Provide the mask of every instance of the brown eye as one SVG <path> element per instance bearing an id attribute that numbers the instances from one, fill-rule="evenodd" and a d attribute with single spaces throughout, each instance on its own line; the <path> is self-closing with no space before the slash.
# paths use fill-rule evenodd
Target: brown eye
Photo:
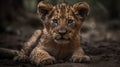
<path id="1" fill-rule="evenodd" d="M 73 20 L 72 19 L 68 19 L 67 24 L 69 25 L 73 24 Z"/>
<path id="2" fill-rule="evenodd" d="M 54 25 L 58 25 L 58 20 L 57 19 L 53 19 L 52 22 Z"/>

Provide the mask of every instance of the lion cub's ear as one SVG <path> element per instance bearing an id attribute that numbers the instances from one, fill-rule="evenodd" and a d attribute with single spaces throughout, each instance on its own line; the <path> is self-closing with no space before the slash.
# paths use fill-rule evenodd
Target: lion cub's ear
<path id="1" fill-rule="evenodd" d="M 80 15 L 79 16 L 83 21 L 89 13 L 89 5 L 85 2 L 80 2 L 78 3 L 77 3 L 73 5 L 73 9 L 76 15 Z"/>
<path id="2" fill-rule="evenodd" d="M 47 13 L 48 15 L 51 10 L 52 10 L 53 6 L 53 5 L 45 3 L 46 2 L 43 1 L 39 2 L 39 3 L 37 7 L 37 12 L 40 16 L 41 20 L 43 20 L 44 22 L 46 15 L 47 17 Z"/>

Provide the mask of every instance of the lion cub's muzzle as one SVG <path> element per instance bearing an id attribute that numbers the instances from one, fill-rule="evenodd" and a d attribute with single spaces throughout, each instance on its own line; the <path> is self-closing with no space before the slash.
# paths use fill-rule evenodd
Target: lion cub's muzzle
<path id="1" fill-rule="evenodd" d="M 70 31 L 66 29 L 57 29 L 56 31 L 55 42 L 60 43 L 69 43 L 70 42 L 70 38 L 69 35 Z"/>
<path id="2" fill-rule="evenodd" d="M 59 35 L 64 36 L 66 33 L 67 35 L 67 30 L 65 29 L 61 29 L 57 31 Z"/>

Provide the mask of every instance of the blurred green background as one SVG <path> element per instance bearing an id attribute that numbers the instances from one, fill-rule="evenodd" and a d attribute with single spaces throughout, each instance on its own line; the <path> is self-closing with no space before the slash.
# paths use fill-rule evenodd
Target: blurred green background
<path id="1" fill-rule="evenodd" d="M 58 4 L 64 2 L 69 2 L 67 3 L 72 4 L 83 1 L 87 2 L 90 6 L 90 14 L 84 23 L 82 28 L 81 31 L 82 34 L 81 34 L 83 38 L 87 38 L 89 40 L 94 40 L 92 41 L 101 40 L 109 40 L 118 41 L 119 43 L 120 37 L 120 0 L 43 0 L 45 1 L 52 4 Z M 6 41 L 7 37 L 5 36 L 12 36 L 19 37 L 26 41 L 31 36 L 35 29 L 39 28 L 42 29 L 43 27 L 42 23 L 39 18 L 39 16 L 36 11 L 36 9 L 38 2 L 42 1 L 40 0 L 1 0 L 0 3 L 0 37 L 1 43 L 8 43 L 10 41 L 11 43 L 11 38 L 8 37 L 8 42 Z M 13 38 L 14 40 L 14 37 Z"/>

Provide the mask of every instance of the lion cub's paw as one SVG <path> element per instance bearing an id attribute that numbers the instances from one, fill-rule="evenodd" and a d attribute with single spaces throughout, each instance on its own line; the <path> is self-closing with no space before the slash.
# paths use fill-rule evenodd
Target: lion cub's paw
<path id="1" fill-rule="evenodd" d="M 13 58 L 14 61 L 21 62 L 28 62 L 29 60 L 28 61 L 28 56 L 27 56 L 24 54 L 20 54 L 22 53 L 19 54 Z"/>
<path id="2" fill-rule="evenodd" d="M 90 57 L 86 55 L 80 56 L 75 55 L 70 58 L 70 62 L 78 62 L 76 63 L 83 62 L 90 62 Z"/>
<path id="3" fill-rule="evenodd" d="M 42 58 L 40 64 L 54 64 L 55 62 L 55 58 L 53 57 L 47 57 L 43 59 Z"/>
<path id="4" fill-rule="evenodd" d="M 48 57 L 44 56 L 46 57 L 37 56 L 33 56 L 30 58 L 32 63 L 38 66 L 41 65 L 47 64 L 45 65 L 54 64 L 55 62 L 55 58 L 51 56 L 46 56 Z"/>

